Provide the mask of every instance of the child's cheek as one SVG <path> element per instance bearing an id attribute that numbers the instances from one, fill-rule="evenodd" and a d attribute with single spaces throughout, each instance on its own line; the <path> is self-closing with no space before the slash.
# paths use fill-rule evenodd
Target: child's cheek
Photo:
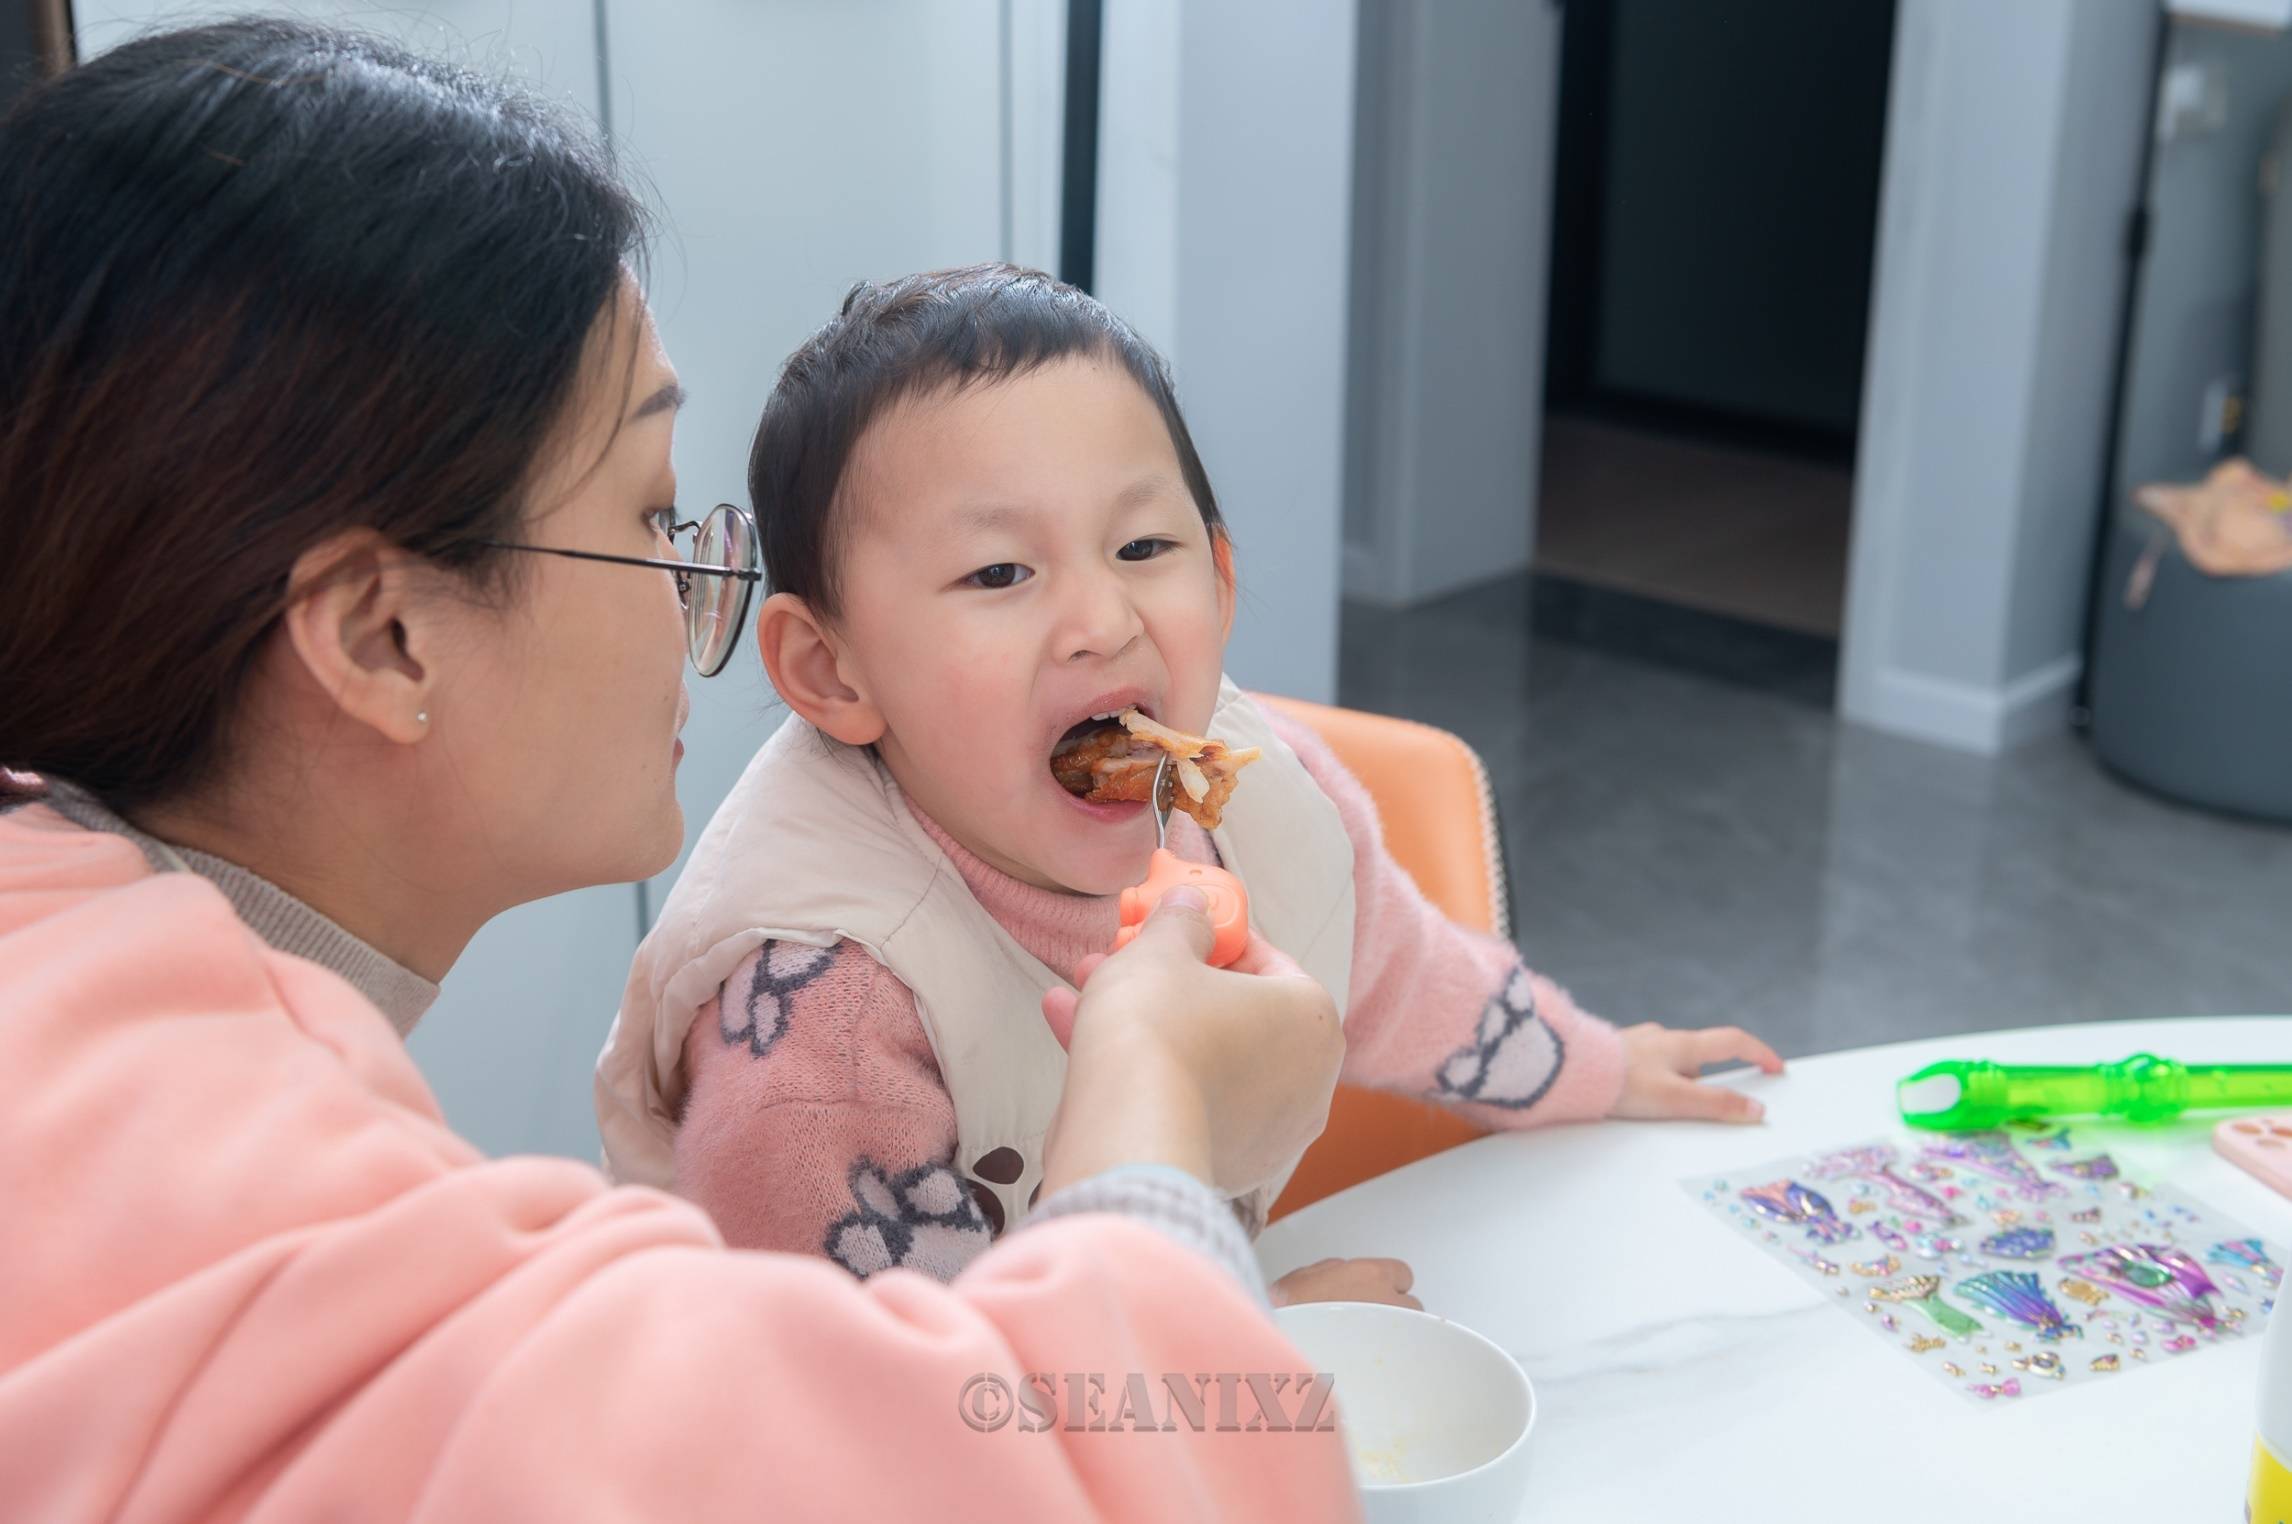
<path id="1" fill-rule="evenodd" d="M 978 755 L 971 746 L 999 732 L 1007 736 L 1015 720 L 1013 691 L 1023 696 L 1020 671 L 1005 656 L 983 643 L 957 633 L 916 654 L 911 685 L 917 711 L 924 717 L 935 743 L 947 742 L 947 755 Z"/>
<path id="2" fill-rule="evenodd" d="M 1161 622 L 1155 638 L 1171 683 L 1171 696 L 1178 711 L 1172 715 L 1173 722 L 1195 730 L 1207 724 L 1214 708 L 1223 664 L 1222 642 L 1213 607 L 1206 622 L 1195 609 Z"/>

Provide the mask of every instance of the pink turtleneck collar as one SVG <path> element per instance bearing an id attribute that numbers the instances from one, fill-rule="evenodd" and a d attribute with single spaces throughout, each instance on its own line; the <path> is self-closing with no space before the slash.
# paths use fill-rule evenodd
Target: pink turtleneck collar
<path id="1" fill-rule="evenodd" d="M 1023 882 L 985 862 L 902 794 L 902 800 L 915 820 L 947 854 L 976 900 L 1023 948 L 1062 979 L 1071 982 L 1083 957 L 1110 950 L 1120 921 L 1117 895 L 1093 896 L 1046 889 Z M 1169 848 L 1188 861 L 1207 862 L 1216 860 L 1208 836 L 1188 818 L 1174 814 L 1169 829 Z"/>

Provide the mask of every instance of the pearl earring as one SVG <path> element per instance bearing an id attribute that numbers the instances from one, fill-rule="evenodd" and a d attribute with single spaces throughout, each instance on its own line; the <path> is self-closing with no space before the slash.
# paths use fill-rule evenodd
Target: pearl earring
<path id="1" fill-rule="evenodd" d="M 426 726 L 429 722 L 429 717 L 426 711 L 417 711 L 416 719 L 418 724 Z"/>

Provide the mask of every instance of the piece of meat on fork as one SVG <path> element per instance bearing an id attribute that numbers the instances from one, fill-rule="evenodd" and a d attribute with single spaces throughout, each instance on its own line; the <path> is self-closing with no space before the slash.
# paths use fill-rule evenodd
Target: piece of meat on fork
<path id="1" fill-rule="evenodd" d="M 1164 726 L 1132 707 L 1112 721 L 1085 723 L 1062 740 L 1050 762 L 1055 779 L 1072 794 L 1094 802 L 1153 802 L 1155 770 L 1166 755 L 1172 760 L 1172 807 L 1189 815 L 1206 830 L 1216 829 L 1236 787 L 1240 771 L 1263 755 L 1257 747 L 1236 751 L 1222 741 L 1189 734 Z"/>

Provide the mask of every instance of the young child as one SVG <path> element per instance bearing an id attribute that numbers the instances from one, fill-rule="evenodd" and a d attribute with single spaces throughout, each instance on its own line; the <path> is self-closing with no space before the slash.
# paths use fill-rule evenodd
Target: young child
<path id="1" fill-rule="evenodd" d="M 950 1278 L 1027 1211 L 1064 1063 L 1040 1006 L 1115 939 L 1118 891 L 1142 879 L 1157 833 L 1146 805 L 1086 803 L 1051 774 L 1061 740 L 1132 707 L 1165 726 L 1265 751 L 1243 773 L 1215 837 L 1173 814 L 1171 850 L 1238 874 L 1261 932 L 1330 988 L 1346 1018 L 1345 1081 L 1426 1096 L 1495 1129 L 1610 1116 L 1757 1119 L 1755 1101 L 1694 1079 L 1703 1064 L 1737 1058 L 1780 1069 L 1768 1047 L 1737 1030 L 1611 1029 L 1523 964 L 1514 947 L 1446 921 L 1387 852 L 1365 791 L 1314 734 L 1242 697 L 1221 674 L 1236 592 L 1232 545 L 1159 356 L 1092 297 L 1033 271 L 987 265 L 862 286 L 787 363 L 757 430 L 749 476 L 772 592 L 758 619 L 764 663 L 792 713 L 716 814 L 642 950 L 599 1074 L 598 1099 L 609 1161 L 622 1177 L 669 1185 L 705 1206 L 733 1244 L 821 1253 L 863 1277 L 899 1265 Z M 1276 1296 L 1406 1299 L 1406 1270 L 1389 1261 L 1354 1261 L 1300 1271 Z M 1252 1232 L 1283 1181 L 1222 1181 Z"/>

